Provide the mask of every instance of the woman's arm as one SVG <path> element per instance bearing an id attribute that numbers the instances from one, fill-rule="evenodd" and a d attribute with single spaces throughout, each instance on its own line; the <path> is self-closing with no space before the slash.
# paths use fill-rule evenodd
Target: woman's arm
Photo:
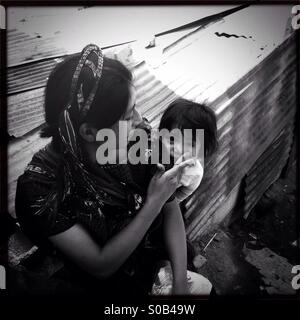
<path id="1" fill-rule="evenodd" d="M 190 163 L 187 163 L 181 166 L 177 166 L 165 172 L 163 166 L 159 164 L 157 173 L 154 175 L 149 185 L 147 193 L 148 195 L 145 204 L 140 211 L 126 227 L 108 241 L 102 248 L 93 240 L 85 229 L 79 223 L 69 229 L 59 234 L 49 237 L 50 241 L 60 250 L 76 264 L 89 273 L 99 278 L 106 278 L 116 272 L 138 245 L 167 200 L 175 191 L 179 183 L 183 168 Z"/>
<path id="2" fill-rule="evenodd" d="M 159 206 L 153 202 L 147 202 L 141 210 L 127 226 L 105 244 L 102 248 L 92 239 L 87 231 L 78 223 L 69 229 L 59 234 L 49 237 L 50 241 L 64 254 L 80 267 L 97 278 L 106 278 L 116 272 L 134 250 L 140 242 L 148 229 L 160 210 Z"/>
<path id="3" fill-rule="evenodd" d="M 164 224 L 164 237 L 166 246 L 169 256 L 171 263 L 173 275 L 173 294 L 183 295 L 188 293 L 187 282 L 187 258 L 186 235 L 185 228 L 183 219 L 182 214 L 180 208 L 176 199 L 169 203 L 166 203 L 163 208 Z"/>

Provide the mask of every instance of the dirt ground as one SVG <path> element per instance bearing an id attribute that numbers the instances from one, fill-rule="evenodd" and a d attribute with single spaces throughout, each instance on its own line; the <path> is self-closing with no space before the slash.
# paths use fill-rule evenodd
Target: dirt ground
<path id="1" fill-rule="evenodd" d="M 294 275 L 291 272 L 293 265 L 299 265 L 299 241 L 297 246 L 296 239 L 299 239 L 299 220 L 297 216 L 296 197 L 296 165 L 293 165 L 286 176 L 276 181 L 267 191 L 246 220 L 243 217 L 228 227 L 211 233 L 197 243 L 199 254 L 195 261 L 199 271 L 210 279 L 219 295 L 252 295 L 262 297 L 268 297 L 274 295 L 291 295 L 295 296 L 296 292 L 292 287 L 291 282 Z M 215 234 L 214 238 L 204 251 L 205 246 Z"/>

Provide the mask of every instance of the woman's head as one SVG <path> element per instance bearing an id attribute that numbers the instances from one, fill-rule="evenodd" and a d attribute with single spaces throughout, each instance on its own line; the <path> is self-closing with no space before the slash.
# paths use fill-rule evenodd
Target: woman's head
<path id="1" fill-rule="evenodd" d="M 128 112 L 129 104 L 134 104 L 133 98 L 132 75 L 130 71 L 119 61 L 104 57 L 101 77 L 91 106 L 83 120 L 75 113 L 72 114 L 74 123 L 76 122 L 77 134 L 86 141 L 100 129 L 112 127 L 116 122 L 124 117 L 128 117 Z M 55 146 L 60 145 L 59 128 L 59 117 L 61 113 L 70 101 L 71 82 L 80 58 L 81 54 L 76 54 L 67 58 L 56 66 L 50 75 L 46 86 L 45 99 L 45 116 L 47 125 L 40 134 L 44 137 L 53 137 Z M 90 67 L 84 65 L 79 76 L 77 88 L 75 92 L 81 91 L 83 100 L 86 100 L 94 86 L 95 82 L 93 71 Z"/>

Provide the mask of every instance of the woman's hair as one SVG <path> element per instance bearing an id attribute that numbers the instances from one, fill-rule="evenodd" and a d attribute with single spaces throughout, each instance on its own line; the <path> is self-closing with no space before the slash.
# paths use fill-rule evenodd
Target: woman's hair
<path id="1" fill-rule="evenodd" d="M 196 138 L 196 129 L 204 129 L 204 152 L 205 156 L 211 155 L 216 149 L 218 144 L 217 141 L 217 135 L 216 118 L 214 112 L 210 108 L 203 104 L 196 103 L 185 99 L 180 98 L 172 102 L 165 111 L 161 119 L 159 127 L 160 130 L 165 128 L 166 129 L 171 130 L 175 128 L 179 128 L 181 130 L 188 129 L 192 129 L 193 135 L 192 135 L 194 142 Z"/>
<path id="2" fill-rule="evenodd" d="M 132 73 L 119 61 L 104 57 L 102 74 L 94 100 L 88 113 L 82 122 L 87 122 L 99 129 L 110 127 L 120 119 L 126 110 L 130 96 L 130 84 L 132 80 Z M 75 54 L 65 59 L 56 66 L 51 73 L 48 79 L 45 92 L 45 113 L 46 127 L 41 130 L 41 137 L 53 137 L 53 141 L 56 148 L 60 144 L 60 140 L 58 127 L 59 125 L 59 116 L 69 101 L 70 97 L 71 82 L 75 70 L 80 58 L 80 54 Z M 78 83 L 83 84 L 82 89 L 84 99 L 86 99 L 93 88 L 94 82 L 94 78 L 91 69 L 84 65 L 80 74 Z M 78 121 L 78 119 L 73 120 Z"/>

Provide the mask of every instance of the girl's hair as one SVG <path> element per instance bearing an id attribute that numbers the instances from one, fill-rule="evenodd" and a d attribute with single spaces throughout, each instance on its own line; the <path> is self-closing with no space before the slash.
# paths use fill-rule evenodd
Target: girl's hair
<path id="1" fill-rule="evenodd" d="M 211 155 L 216 149 L 218 144 L 217 141 L 217 135 L 216 118 L 214 112 L 210 108 L 203 104 L 196 103 L 185 99 L 180 98 L 171 103 L 165 111 L 161 119 L 159 127 L 160 130 L 165 128 L 166 129 L 171 130 L 175 128 L 179 128 L 181 130 L 188 129 L 192 129 L 193 133 L 193 142 L 196 138 L 196 129 L 204 129 L 204 152 L 205 156 Z"/>
<path id="2" fill-rule="evenodd" d="M 120 119 L 126 110 L 130 96 L 130 84 L 132 80 L 132 73 L 119 61 L 104 57 L 102 74 L 95 97 L 90 109 L 83 122 L 88 122 L 98 129 L 109 128 Z M 46 125 L 41 132 L 41 137 L 52 137 L 55 148 L 60 146 L 60 140 L 58 128 L 59 122 L 59 116 L 69 101 L 71 84 L 73 75 L 80 58 L 80 54 L 76 54 L 67 58 L 56 66 L 51 73 L 48 79 L 45 92 L 45 105 L 44 103 Z M 84 99 L 86 99 L 92 89 L 94 82 L 92 71 L 87 66 L 83 66 L 78 83 L 84 83 L 82 88 Z"/>

